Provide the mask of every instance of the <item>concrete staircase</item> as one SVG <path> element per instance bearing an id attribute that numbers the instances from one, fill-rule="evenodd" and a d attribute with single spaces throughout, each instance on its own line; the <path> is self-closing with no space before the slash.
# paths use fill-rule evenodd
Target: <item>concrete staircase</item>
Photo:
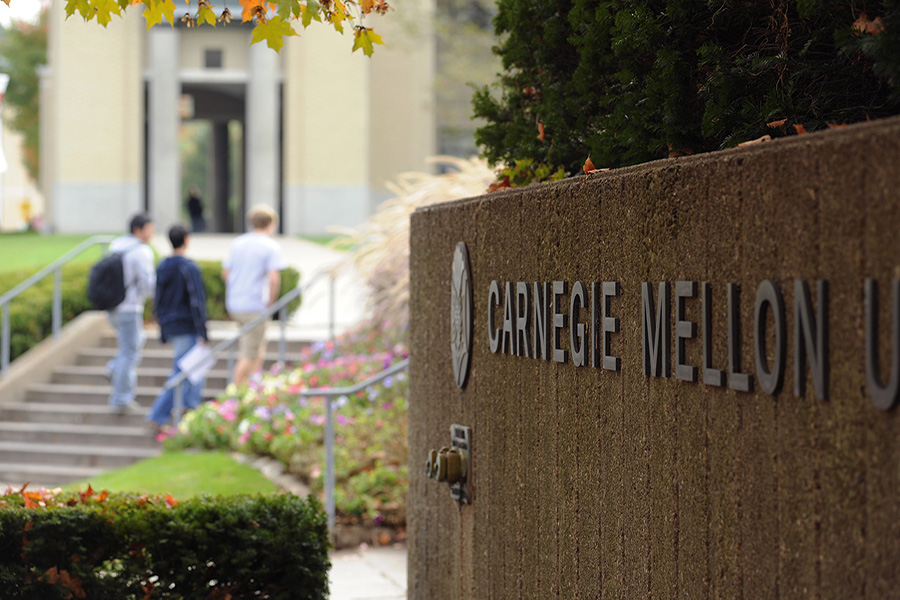
<path id="1" fill-rule="evenodd" d="M 104 321 L 94 321 L 94 327 L 104 327 L 103 332 L 92 331 L 94 339 L 85 344 L 68 342 L 71 349 L 64 360 L 49 361 L 47 367 L 33 358 L 31 370 L 43 370 L 42 377 L 31 377 L 29 382 L 14 389 L 0 389 L 0 491 L 30 482 L 30 487 L 50 487 L 91 478 L 105 471 L 122 467 L 159 454 L 161 449 L 145 418 L 150 406 L 164 384 L 171 370 L 172 349 L 159 343 L 157 330 L 148 330 L 142 361 L 138 369 L 137 400 L 142 407 L 142 414 L 114 414 L 107 405 L 110 385 L 104 374 L 106 362 L 116 353 L 114 332 Z M 209 373 L 203 395 L 210 400 L 223 393 L 227 382 L 227 360 L 222 358 Z M 210 326 L 213 342 L 234 330 L 231 325 Z M 270 341 L 266 364 L 270 367 L 277 359 L 277 342 Z M 288 355 L 298 352 L 303 343 L 288 342 Z"/>

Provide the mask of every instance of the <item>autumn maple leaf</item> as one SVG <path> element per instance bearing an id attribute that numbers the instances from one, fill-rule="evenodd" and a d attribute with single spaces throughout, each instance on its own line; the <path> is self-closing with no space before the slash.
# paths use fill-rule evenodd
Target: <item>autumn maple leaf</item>
<path id="1" fill-rule="evenodd" d="M 257 14 L 265 14 L 266 10 L 264 4 L 264 0 L 239 0 L 239 3 L 244 7 L 242 13 L 242 22 L 252 21 Z"/>
<path id="2" fill-rule="evenodd" d="M 298 36 L 297 32 L 293 30 L 290 22 L 283 20 L 280 16 L 276 15 L 266 22 L 257 24 L 253 31 L 252 36 L 251 45 L 266 40 L 268 47 L 278 52 L 283 46 L 284 42 L 283 37 L 288 36 Z"/>
<path id="3" fill-rule="evenodd" d="M 354 44 L 352 50 L 362 49 L 365 55 L 371 57 L 374 51 L 373 44 L 385 45 L 380 35 L 376 34 L 371 28 L 357 27 L 354 34 L 355 36 Z"/>

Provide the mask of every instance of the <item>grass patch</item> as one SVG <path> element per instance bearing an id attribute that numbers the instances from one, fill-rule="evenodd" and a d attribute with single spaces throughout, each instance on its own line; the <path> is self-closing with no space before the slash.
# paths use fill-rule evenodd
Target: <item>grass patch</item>
<path id="1" fill-rule="evenodd" d="M 305 235 L 297 236 L 302 240 L 335 250 L 345 252 L 350 250 L 353 248 L 353 244 L 342 242 L 334 243 L 338 238 L 345 237 L 339 234 L 321 234 L 317 235 Z"/>
<path id="2" fill-rule="evenodd" d="M 49 264 L 62 256 L 83 241 L 93 236 L 88 234 L 72 235 L 42 235 L 35 233 L 6 233 L 0 235 L 0 256 L 3 256 L 0 272 L 5 272 L 23 270 L 36 270 Z M 101 246 L 95 246 L 74 259 L 72 263 L 93 263 L 101 257 Z"/>
<path id="3" fill-rule="evenodd" d="M 65 490 L 84 491 L 89 483 L 96 490 L 156 495 L 169 493 L 178 500 L 205 494 L 213 495 L 262 494 L 277 492 L 279 488 L 252 467 L 239 463 L 226 454 L 215 452 L 167 452 L 158 457 L 145 460 L 125 468 L 105 473 L 86 481 L 68 485 Z"/>

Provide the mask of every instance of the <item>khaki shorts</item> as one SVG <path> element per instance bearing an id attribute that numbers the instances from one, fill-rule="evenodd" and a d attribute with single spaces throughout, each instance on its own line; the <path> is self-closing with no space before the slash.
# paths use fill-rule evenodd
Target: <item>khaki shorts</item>
<path id="1" fill-rule="evenodd" d="M 266 321 L 265 320 L 245 334 L 239 341 L 238 351 L 239 357 L 254 360 L 262 358 L 264 354 L 265 348 L 264 344 L 265 340 Z M 239 325 L 242 328 L 260 315 L 260 313 L 237 313 L 230 315 Z"/>

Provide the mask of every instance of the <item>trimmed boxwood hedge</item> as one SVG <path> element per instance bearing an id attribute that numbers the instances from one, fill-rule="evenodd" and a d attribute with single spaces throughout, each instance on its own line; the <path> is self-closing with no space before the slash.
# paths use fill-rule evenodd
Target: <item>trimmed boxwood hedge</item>
<path id="1" fill-rule="evenodd" d="M 0 497 L 0 588 L 3 597 L 41 600 L 84 598 L 96 600 L 260 598 L 302 600 L 328 598 L 329 547 L 326 515 L 314 496 L 305 500 L 291 495 L 200 497 L 178 503 L 170 498 L 89 492 L 54 495 L 28 492 Z"/>
<path id="2" fill-rule="evenodd" d="M 12 301 L 10 305 L 11 347 L 11 359 L 18 357 L 52 334 L 52 305 L 53 275 L 47 277 Z M 85 293 L 91 264 L 75 264 L 62 267 L 62 310 L 63 324 L 81 313 L 93 309 Z M 212 320 L 228 320 L 225 310 L 225 285 L 221 275 L 221 264 L 216 261 L 197 261 L 206 287 L 208 316 Z M 35 271 L 15 271 L 0 274 L 0 293 L 13 288 Z M 281 286 L 281 296 L 297 286 L 301 275 L 296 269 L 288 268 L 282 271 Z M 300 306 L 300 297 L 288 306 L 291 313 Z M 154 319 L 149 304 L 144 316 L 148 321 Z"/>

